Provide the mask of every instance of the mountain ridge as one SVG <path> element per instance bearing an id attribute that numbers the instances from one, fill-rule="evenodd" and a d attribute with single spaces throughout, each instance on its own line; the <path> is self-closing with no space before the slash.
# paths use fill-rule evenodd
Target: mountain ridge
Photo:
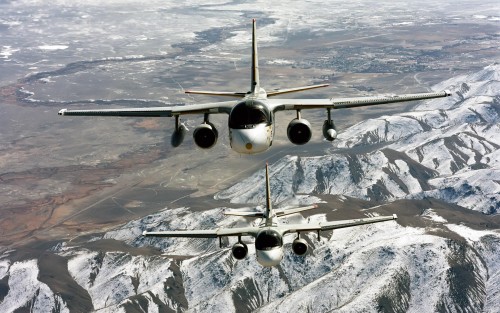
<path id="1" fill-rule="evenodd" d="M 343 131 L 334 143 L 329 155 L 314 157 L 303 157 L 289 156 L 279 161 L 272 172 L 275 188 L 281 191 L 276 201 L 281 202 L 301 194 L 342 194 L 374 201 L 393 201 L 397 199 L 420 199 L 432 197 L 488 214 L 497 214 L 500 209 L 500 171 L 499 163 L 500 134 L 500 80 L 500 64 L 493 64 L 476 73 L 457 77 L 436 85 L 434 89 L 449 88 L 453 95 L 447 98 L 430 100 L 416 106 L 413 111 L 363 121 Z M 235 203 L 261 202 L 262 191 L 255 191 L 259 177 L 253 176 L 216 195 L 220 199 L 229 199 Z M 372 146 L 377 145 L 378 149 L 371 152 L 351 154 L 347 149 Z M 299 173 L 310 173 L 299 180 L 290 177 Z M 320 178 L 315 177 L 312 173 L 320 173 Z M 291 184 L 292 188 L 286 189 L 286 184 Z"/>

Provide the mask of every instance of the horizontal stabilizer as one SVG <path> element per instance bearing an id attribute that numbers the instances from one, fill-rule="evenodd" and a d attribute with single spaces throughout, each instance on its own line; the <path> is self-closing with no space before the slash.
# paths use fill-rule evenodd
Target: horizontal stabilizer
<path id="1" fill-rule="evenodd" d="M 231 211 L 227 211 L 223 213 L 226 215 L 240 216 L 245 217 L 252 217 L 261 218 L 265 217 L 263 212 L 245 212 Z"/>
<path id="2" fill-rule="evenodd" d="M 208 91 L 202 91 L 186 90 L 185 93 L 188 94 L 198 94 L 202 95 L 219 96 L 234 97 L 241 98 L 245 96 L 246 94 L 247 93 L 237 92 L 228 92 Z"/>
<path id="3" fill-rule="evenodd" d="M 276 210 L 276 216 L 280 217 L 283 216 L 289 215 L 304 211 L 314 209 L 318 207 L 315 203 L 314 205 L 303 207 L 296 208 L 285 210 Z"/>
<path id="4" fill-rule="evenodd" d="M 180 230 L 176 231 L 161 231 L 153 232 L 143 231 L 142 235 L 148 237 L 179 237 L 202 238 L 217 238 L 217 230 Z"/>
<path id="5" fill-rule="evenodd" d="M 289 93 L 304 91 L 313 89 L 325 87 L 329 86 L 329 84 L 321 84 L 319 85 L 315 85 L 299 87 L 283 89 L 280 89 L 267 92 L 267 95 L 268 97 L 278 95 Z"/>

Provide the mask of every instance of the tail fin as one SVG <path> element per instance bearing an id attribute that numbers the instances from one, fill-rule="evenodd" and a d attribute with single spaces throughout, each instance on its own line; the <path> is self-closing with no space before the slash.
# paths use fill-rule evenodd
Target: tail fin
<path id="1" fill-rule="evenodd" d="M 227 211 L 223 214 L 237 216 L 248 217 L 265 218 L 265 226 L 273 226 L 275 218 L 297 213 L 308 210 L 314 209 L 318 207 L 316 204 L 303 207 L 299 207 L 285 210 L 283 209 L 274 210 L 272 207 L 271 196 L 271 192 L 269 174 L 269 167 L 267 162 L 265 174 L 266 182 L 266 208 L 264 213 L 260 212 L 236 211 Z"/>
<path id="2" fill-rule="evenodd" d="M 252 21 L 253 25 L 252 36 L 252 59 L 251 80 L 251 89 L 250 89 L 252 94 L 257 93 L 259 92 L 260 84 L 259 80 L 258 59 L 257 45 L 256 34 L 256 21 L 254 18 Z"/>
<path id="3" fill-rule="evenodd" d="M 250 94 L 258 94 L 260 89 L 258 62 L 257 44 L 256 35 L 256 21 L 254 18 L 252 21 L 253 25 L 252 34 L 252 58 L 251 79 L 251 83 Z M 241 98 L 245 97 L 248 94 L 245 92 L 230 92 L 220 91 L 222 92 L 214 91 L 206 91 L 186 90 L 185 93 L 190 94 L 195 94 L 217 96 L 221 96 Z"/>
<path id="4" fill-rule="evenodd" d="M 268 167 L 268 163 L 266 163 L 266 209 L 268 213 L 272 210 L 271 196 L 270 189 L 269 172 Z M 268 216 L 269 218 L 269 215 Z"/>
<path id="5" fill-rule="evenodd" d="M 230 215 L 240 216 L 247 217 L 253 217 L 264 218 L 265 220 L 264 222 L 266 226 L 272 226 L 274 222 L 273 219 L 277 217 L 277 212 L 274 211 L 272 207 L 270 186 L 269 173 L 268 163 L 266 163 L 266 169 L 265 173 L 266 179 L 266 207 L 264 213 L 260 212 L 251 212 L 231 211 L 227 211 L 223 214 Z M 312 206 L 304 208 L 299 208 L 298 211 L 303 211 L 314 207 Z M 288 215 L 287 213 L 279 212 L 280 215 Z M 288 213 L 289 214 L 293 213 Z"/>
<path id="6" fill-rule="evenodd" d="M 268 163 L 266 163 L 266 225 L 270 226 L 271 225 L 273 224 L 273 219 L 275 216 L 275 214 L 272 207 L 271 197 L 271 193 L 269 175 Z"/>

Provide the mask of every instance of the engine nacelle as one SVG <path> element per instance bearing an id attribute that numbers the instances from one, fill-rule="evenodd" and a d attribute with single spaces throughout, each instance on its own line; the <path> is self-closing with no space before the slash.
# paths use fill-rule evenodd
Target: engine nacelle
<path id="1" fill-rule="evenodd" d="M 244 259 L 246 256 L 248 252 L 248 248 L 247 245 L 241 242 L 237 242 L 239 243 L 234 244 L 232 248 L 232 253 L 234 258 L 238 260 Z"/>
<path id="2" fill-rule="evenodd" d="M 214 125 L 210 122 L 206 122 L 196 127 L 193 133 L 193 138 L 197 146 L 204 149 L 208 149 L 212 147 L 216 144 L 218 137 L 218 132 Z"/>
<path id="3" fill-rule="evenodd" d="M 306 120 L 301 118 L 294 118 L 289 124 L 287 128 L 287 135 L 289 140 L 293 143 L 297 145 L 301 145 L 307 143 L 311 138 L 312 134 L 311 127 L 310 123 Z"/>
<path id="4" fill-rule="evenodd" d="M 171 140 L 171 144 L 173 147 L 177 147 L 181 145 L 185 137 L 186 132 L 188 131 L 187 127 L 183 124 L 180 124 L 178 128 L 179 129 L 176 129 L 172 135 Z"/>
<path id="5" fill-rule="evenodd" d="M 295 239 L 292 244 L 292 249 L 295 254 L 300 256 L 304 255 L 307 251 L 308 250 L 308 246 L 307 242 L 303 239 L 301 238 L 297 238 L 299 239 Z"/>
<path id="6" fill-rule="evenodd" d="M 336 128 L 333 122 L 333 120 L 325 120 L 323 126 L 323 135 L 326 140 L 331 141 L 335 140 L 337 136 L 337 133 Z"/>

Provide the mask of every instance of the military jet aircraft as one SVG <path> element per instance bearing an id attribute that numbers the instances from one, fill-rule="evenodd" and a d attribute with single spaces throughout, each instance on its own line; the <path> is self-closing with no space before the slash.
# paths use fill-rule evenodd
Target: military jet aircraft
<path id="1" fill-rule="evenodd" d="M 238 242 L 233 245 L 232 250 L 233 257 L 238 260 L 244 259 L 248 253 L 248 246 L 240 240 L 242 236 L 251 236 L 255 238 L 256 259 L 263 267 L 270 267 L 278 265 L 283 257 L 283 235 L 290 233 L 297 233 L 297 237 L 292 244 L 292 249 L 295 254 L 300 255 L 304 255 L 308 249 L 307 242 L 299 236 L 301 232 L 317 231 L 319 240 L 320 232 L 323 231 L 344 228 L 373 223 L 388 221 L 397 219 L 397 215 L 372 217 L 366 218 L 326 222 L 299 224 L 279 224 L 277 218 L 288 215 L 316 208 L 318 206 L 315 205 L 284 210 L 276 210 L 272 208 L 268 166 L 266 163 L 266 208 L 265 212 L 242 212 L 228 211 L 224 214 L 231 215 L 261 218 L 261 223 L 255 227 L 229 228 L 221 228 L 210 230 L 188 230 L 166 231 L 144 231 L 142 235 L 152 237 L 181 237 L 204 238 L 219 238 L 220 245 L 222 248 L 222 237 L 226 237 L 231 236 L 238 237 Z"/>
<path id="2" fill-rule="evenodd" d="M 323 135 L 326 140 L 333 141 L 337 136 L 336 128 L 331 116 L 331 110 L 417 100 L 429 99 L 450 96 L 450 91 L 410 94 L 358 97 L 352 98 L 306 99 L 278 99 L 274 96 L 328 86 L 328 84 L 323 84 L 292 88 L 274 90 L 267 92 L 260 86 L 256 34 L 256 21 L 253 19 L 251 81 L 250 91 L 245 92 L 189 91 L 185 93 L 219 96 L 233 97 L 237 100 L 201 104 L 185 105 L 180 104 L 165 107 L 126 108 L 120 109 L 60 110 L 58 114 L 66 116 L 124 116 L 147 117 L 175 117 L 175 129 L 171 139 L 172 146 L 178 147 L 183 141 L 188 128 L 180 121 L 180 115 L 195 114 L 200 114 L 204 116 L 202 123 L 193 130 L 193 137 L 197 146 L 206 149 L 213 147 L 216 143 L 218 138 L 218 131 L 209 119 L 210 114 L 228 113 L 229 140 L 231 148 L 238 153 L 247 154 L 253 154 L 266 151 L 271 147 L 275 131 L 274 124 L 276 112 L 287 110 L 296 110 L 296 117 L 289 124 L 287 128 L 287 136 L 292 143 L 299 145 L 305 144 L 310 140 L 312 133 L 310 123 L 301 116 L 301 111 L 307 109 L 316 109 L 321 108 L 326 110 L 327 117 L 323 125 Z"/>

